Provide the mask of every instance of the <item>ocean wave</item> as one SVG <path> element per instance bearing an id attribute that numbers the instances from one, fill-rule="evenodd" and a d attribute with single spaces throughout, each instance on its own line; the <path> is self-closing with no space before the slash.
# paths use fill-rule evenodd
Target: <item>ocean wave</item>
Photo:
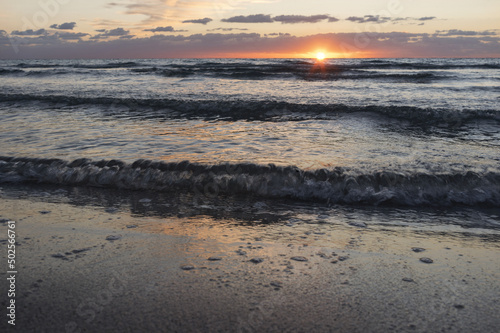
<path id="1" fill-rule="evenodd" d="M 31 63 L 20 63 L 15 66 L 19 68 L 24 68 L 28 69 L 33 68 L 52 68 L 65 67 L 64 65 L 60 64 L 49 64 Z"/>
<path id="2" fill-rule="evenodd" d="M 48 76 L 59 75 L 76 74 L 76 72 L 63 69 L 52 69 L 50 70 L 43 70 L 39 71 L 35 70 L 26 71 L 25 70 L 24 75 L 28 76 L 39 77 L 44 77 Z"/>
<path id="3" fill-rule="evenodd" d="M 87 159 L 78 159 L 71 162 L 55 159 L 0 157 L 0 183 L 20 183 L 29 182 L 76 186 L 87 186 L 133 190 L 174 191 L 190 192 L 200 196 L 233 195 L 248 195 L 266 198 L 287 198 L 299 200 L 346 204 L 411 206 L 434 206 L 477 205 L 496 206 L 500 205 L 500 173 L 490 172 L 482 174 L 470 172 L 443 174 L 394 172 L 380 171 L 367 174 L 357 174 L 351 170 L 340 168 L 307 171 L 293 166 L 283 167 L 272 165 L 259 165 L 250 163 L 206 165 L 185 161 L 177 163 L 168 163 L 146 160 L 139 160 L 130 164 L 118 160 L 94 161 Z"/>
<path id="4" fill-rule="evenodd" d="M 158 71 L 160 69 L 157 67 L 142 67 L 140 68 L 135 68 L 131 69 L 131 72 L 140 73 L 153 73 Z"/>
<path id="5" fill-rule="evenodd" d="M 40 63 L 18 63 L 16 68 L 33 69 L 41 68 L 48 69 L 64 68 L 65 70 L 78 69 L 105 70 L 112 69 L 127 69 L 139 75 L 155 74 L 160 76 L 175 77 L 200 76 L 248 80 L 261 79 L 281 79 L 285 78 L 307 80 L 391 80 L 423 83 L 431 80 L 454 79 L 456 73 L 468 69 L 500 69 L 500 64 L 495 62 L 486 63 L 479 61 L 434 61 L 427 59 L 420 61 L 386 60 L 380 59 L 376 60 L 338 61 L 333 60 L 322 62 L 305 59 L 289 60 L 265 60 L 261 61 L 253 60 L 244 60 L 223 62 L 219 61 L 176 62 L 164 61 L 119 61 L 83 62 L 79 63 L 69 62 L 57 62 L 48 64 Z M 403 73 L 392 73 L 395 69 Z"/>
<path id="6" fill-rule="evenodd" d="M 376 69 L 394 69 L 417 70 L 442 70 L 465 69 L 500 69 L 500 65 L 490 64 L 443 64 L 421 63 L 379 63 L 375 64 L 361 64 L 355 67 L 361 68 Z"/>
<path id="7" fill-rule="evenodd" d="M 15 67 L 28 69 L 32 68 L 36 69 L 37 68 L 58 68 L 62 67 L 73 68 L 101 69 L 127 68 L 136 67 L 141 65 L 140 63 L 132 61 L 124 61 L 126 62 L 121 61 L 121 62 L 92 63 L 53 63 L 49 64 L 33 63 L 19 63 Z"/>
<path id="8" fill-rule="evenodd" d="M 403 59 L 391 59 L 339 60 L 331 59 L 323 62 L 319 62 L 313 59 L 288 59 L 278 60 L 274 59 L 250 60 L 241 59 L 237 61 L 233 60 L 229 61 L 218 61 L 210 60 L 191 62 L 172 62 L 167 60 L 163 61 L 143 61 L 139 60 L 127 61 L 104 61 L 76 62 L 54 61 L 50 63 L 30 62 L 21 62 L 14 66 L 21 68 L 53 68 L 57 67 L 94 68 L 124 68 L 145 66 L 149 63 L 153 63 L 157 66 L 190 68 L 191 67 L 212 69 L 217 68 L 266 68 L 284 68 L 291 69 L 299 67 L 299 68 L 322 67 L 327 69 L 335 68 L 343 70 L 364 69 L 413 69 L 417 70 L 478 69 L 500 69 L 500 61 L 490 61 L 486 62 L 481 59 L 466 59 L 450 61 L 439 59 L 409 59 L 406 61 Z"/>
<path id="9" fill-rule="evenodd" d="M 451 79 L 453 76 L 441 75 L 430 72 L 413 73 L 397 74 L 389 74 L 377 72 L 363 72 L 359 71 L 362 73 L 356 73 L 345 75 L 337 75 L 334 77 L 330 77 L 330 79 L 339 79 L 362 80 L 389 80 L 410 82 L 414 82 L 418 83 L 431 81 L 432 80 Z M 319 73 L 315 75 L 320 79 L 322 74 Z"/>
<path id="10" fill-rule="evenodd" d="M 240 63 L 234 64 L 219 64 L 205 63 L 194 65 L 177 65 L 131 68 L 130 71 L 139 74 L 154 74 L 167 77 L 178 77 L 197 76 L 247 80 L 258 79 L 285 79 L 316 80 L 394 80 L 398 81 L 402 80 L 410 82 L 414 81 L 419 82 L 432 80 L 451 79 L 455 76 L 441 73 L 427 72 L 393 73 L 378 71 L 371 71 L 362 66 L 352 66 L 329 64 L 322 64 L 322 65 L 299 62 L 297 63 L 286 63 L 258 65 Z"/>
<path id="11" fill-rule="evenodd" d="M 75 64 L 70 67 L 76 68 L 93 69 L 110 69 L 127 68 L 131 68 L 136 67 L 142 65 L 140 63 L 131 61 L 126 61 L 128 62 L 112 62 L 101 64 Z"/>
<path id="12" fill-rule="evenodd" d="M 199 100 L 156 98 L 143 99 L 127 98 L 93 97 L 82 97 L 55 95 L 7 94 L 0 93 L 0 102 L 17 102 L 21 103 L 38 102 L 43 102 L 60 105 L 100 105 L 105 107 L 101 111 L 120 117 L 155 118 L 178 119 L 190 119 L 243 120 L 279 121 L 314 119 L 334 119 L 339 116 L 348 114 L 361 113 L 374 114 L 409 122 L 414 125 L 425 126 L 445 125 L 457 127 L 464 123 L 484 119 L 500 122 L 500 110 L 463 110 L 436 108 L 422 108 L 411 106 L 391 106 L 377 105 L 357 106 L 341 104 L 305 104 L 284 102 L 269 100 L 256 101 L 242 100 Z M 114 106 L 123 106 L 126 110 L 113 111 Z"/>
<path id="13" fill-rule="evenodd" d="M 138 75 L 157 75 L 165 77 L 177 77 L 182 78 L 194 76 L 228 79 L 251 80 L 280 79 L 321 80 L 386 80 L 412 82 L 419 83 L 445 79 L 452 79 L 454 76 L 429 72 L 407 73 L 386 73 L 378 71 L 373 71 L 346 69 L 335 67 L 319 69 L 309 68 L 284 68 L 283 66 L 269 67 L 232 67 L 222 66 L 215 68 L 201 68 L 193 66 L 142 67 L 131 62 L 130 65 L 118 64 L 96 65 L 75 65 L 70 67 L 56 66 L 26 66 L 24 70 L 20 69 L 0 68 L 0 75 L 11 75 L 24 74 L 28 76 L 45 76 L 69 74 L 96 74 L 98 69 L 112 69 L 125 68 Z"/>
<path id="14" fill-rule="evenodd" d="M 347 63 L 340 63 L 335 60 L 326 61 L 323 63 L 327 66 L 332 65 L 336 66 L 342 69 L 400 69 L 423 70 L 438 70 L 461 69 L 500 69 L 500 62 L 492 63 L 490 58 L 487 64 L 481 59 L 464 59 L 458 61 L 454 60 L 452 61 L 440 59 L 368 59 L 356 61 L 350 61 Z M 308 60 L 302 59 L 289 59 L 282 62 L 293 66 L 300 65 L 315 65 L 322 64 L 312 59 Z"/>
<path id="15" fill-rule="evenodd" d="M 0 68 L 0 75 L 6 75 L 17 74 L 24 73 L 24 71 L 19 69 L 10 69 Z"/>
<path id="16" fill-rule="evenodd" d="M 87 69 L 83 71 L 83 67 L 80 69 L 68 68 L 60 67 L 37 67 L 33 66 L 25 69 L 16 69 L 0 68 L 0 75 L 19 75 L 33 77 L 46 77 L 64 75 L 69 75 L 96 74 Z M 40 70 L 36 69 L 39 68 Z"/>
<path id="17" fill-rule="evenodd" d="M 468 91 L 490 92 L 500 92 L 500 86 L 464 86 L 460 87 L 448 87 L 449 90 L 454 91 L 461 92 L 465 90 Z"/>

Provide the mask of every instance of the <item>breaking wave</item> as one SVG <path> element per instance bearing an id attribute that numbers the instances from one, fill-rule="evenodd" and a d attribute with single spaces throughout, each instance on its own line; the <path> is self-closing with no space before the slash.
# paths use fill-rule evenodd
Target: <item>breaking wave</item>
<path id="1" fill-rule="evenodd" d="M 196 100 L 157 98 L 143 99 L 99 97 L 81 97 L 54 95 L 0 94 L 0 102 L 44 102 L 59 105 L 97 105 L 106 106 L 102 112 L 107 113 L 113 113 L 113 106 L 124 106 L 127 110 L 117 111 L 114 115 L 118 117 L 125 117 L 183 119 L 199 118 L 223 120 L 246 120 L 279 121 L 313 119 L 332 119 L 340 115 L 356 113 L 370 113 L 410 122 L 417 125 L 432 125 L 441 124 L 456 126 L 469 121 L 476 121 L 482 119 L 500 121 L 500 110 L 462 110 L 435 108 L 422 108 L 410 106 L 393 106 L 375 105 L 357 106 L 341 104 L 309 104 L 293 103 L 267 100 L 259 101 L 237 100 Z"/>
<path id="2" fill-rule="evenodd" d="M 140 65 L 140 63 L 129 61 L 125 62 L 111 62 L 103 63 L 87 64 L 83 64 L 75 63 L 77 64 L 68 63 L 70 64 L 60 63 L 47 64 L 39 63 L 20 63 L 16 65 L 16 67 L 29 69 L 32 68 L 61 68 L 59 67 L 77 68 L 103 69 L 122 68 L 126 68 L 135 67 Z"/>
<path id="3" fill-rule="evenodd" d="M 8 75 L 24 73 L 24 71 L 19 69 L 10 69 L 0 68 L 0 75 Z"/>
<path id="4" fill-rule="evenodd" d="M 135 190 L 147 190 L 172 192 L 179 191 L 190 192 L 196 195 L 212 197 L 219 194 L 230 195 L 247 195 L 269 198 L 288 198 L 298 200 L 348 204 L 410 206 L 434 206 L 477 205 L 496 206 L 500 205 L 500 173 L 491 172 L 482 174 L 471 172 L 441 174 L 380 171 L 361 175 L 345 168 L 323 169 L 309 171 L 291 166 L 259 165 L 250 163 L 205 165 L 185 161 L 177 163 L 168 163 L 145 160 L 138 160 L 130 164 L 117 160 L 94 161 L 87 159 L 79 159 L 69 162 L 58 159 L 49 159 L 0 157 L 0 183 L 14 183 L 29 182 L 76 186 L 86 186 Z"/>

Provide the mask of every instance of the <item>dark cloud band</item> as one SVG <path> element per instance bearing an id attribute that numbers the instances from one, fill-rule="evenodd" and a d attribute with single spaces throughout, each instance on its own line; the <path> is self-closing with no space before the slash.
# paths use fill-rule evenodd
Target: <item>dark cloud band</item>
<path id="1" fill-rule="evenodd" d="M 340 20 L 325 14 L 321 15 L 312 15 L 308 16 L 302 15 L 281 15 L 273 17 L 270 15 L 261 14 L 257 14 L 253 15 L 243 16 L 244 15 L 230 17 L 230 18 L 220 20 L 223 22 L 230 23 L 267 23 L 280 22 L 283 24 L 310 23 L 315 23 L 320 22 L 326 20 L 329 22 L 336 22 Z"/>
<path id="2" fill-rule="evenodd" d="M 142 31 L 148 31 L 156 33 L 157 32 L 186 32 L 186 30 L 175 30 L 174 27 L 170 26 L 165 26 L 167 27 L 158 27 L 151 29 L 145 29 Z"/>
<path id="3" fill-rule="evenodd" d="M 383 33 L 339 33 L 319 34 L 299 37 L 286 34 L 270 34 L 266 36 L 255 33 L 218 33 L 196 34 L 188 36 L 178 35 L 163 35 L 159 34 L 149 37 L 135 38 L 126 30 L 118 28 L 103 32 L 107 36 L 119 37 L 102 40 L 94 39 L 73 41 L 77 36 L 53 34 L 10 36 L 0 35 L 0 57 L 5 59 L 18 57 L 29 58 L 98 58 L 103 56 L 121 58 L 150 58 L 159 56 L 176 58 L 191 57 L 219 57 L 239 55 L 245 57 L 303 54 L 310 51 L 310 45 L 321 45 L 330 51 L 349 56 L 411 57 L 496 57 L 500 56 L 500 38 L 494 31 L 482 32 L 473 32 L 457 30 L 441 31 L 442 35 L 436 34 L 399 32 Z M 19 54 L 13 51 L 12 43 L 17 43 Z"/>
<path id="4" fill-rule="evenodd" d="M 54 24 L 49 27 L 53 29 L 64 30 L 72 30 L 75 28 L 76 24 L 76 22 L 66 22 L 68 23 L 63 23 L 59 25 L 58 24 Z"/>
<path id="5" fill-rule="evenodd" d="M 213 21 L 211 18 L 206 17 L 206 18 L 201 19 L 185 20 L 181 22 L 184 23 L 190 23 L 201 24 L 205 25 L 210 22 Z"/>

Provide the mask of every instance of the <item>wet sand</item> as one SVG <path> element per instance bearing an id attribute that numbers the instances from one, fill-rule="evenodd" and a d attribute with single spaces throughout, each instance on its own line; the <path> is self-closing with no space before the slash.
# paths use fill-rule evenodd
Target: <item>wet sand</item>
<path id="1" fill-rule="evenodd" d="M 317 223 L 305 223 L 298 218 L 278 223 L 248 223 L 248 217 L 239 221 L 238 214 L 219 218 L 201 213 L 195 216 L 179 213 L 175 217 L 141 214 L 126 209 L 48 201 L 26 197 L 14 198 L 4 196 L 1 200 L 0 219 L 16 220 L 17 261 L 16 320 L 15 330 L 8 325 L 4 313 L 1 327 L 20 332 L 391 332 L 497 332 L 500 325 L 500 249 L 498 230 L 476 236 L 473 229 L 458 232 L 424 231 L 414 228 L 387 224 L 383 226 L 329 216 L 327 220 L 339 223 L 322 223 L 323 216 L 317 216 Z M 0 224 L 2 246 L 2 267 L 6 267 L 7 222 Z M 1 280 L 2 307 L 6 313 L 6 279 Z M 147 209 L 151 199 L 141 199 L 133 204 Z M 420 258 L 431 258 L 433 263 L 424 263 Z"/>

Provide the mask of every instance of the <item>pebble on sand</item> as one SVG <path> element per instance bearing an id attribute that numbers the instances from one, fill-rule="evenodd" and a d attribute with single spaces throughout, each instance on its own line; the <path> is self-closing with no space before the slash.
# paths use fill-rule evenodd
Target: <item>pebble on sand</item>
<path id="1" fill-rule="evenodd" d="M 213 261 L 219 261 L 223 259 L 220 257 L 213 256 L 211 257 L 210 257 L 206 260 Z"/>
<path id="2" fill-rule="evenodd" d="M 254 258 L 250 259 L 251 262 L 256 263 L 260 263 L 264 261 L 264 259 L 260 258 Z"/>
<path id="3" fill-rule="evenodd" d="M 429 263 L 433 263 L 433 260 L 429 258 L 425 257 L 421 258 L 420 257 L 420 261 L 424 263 L 431 264 Z"/>
<path id="4" fill-rule="evenodd" d="M 194 268 L 194 266 L 188 265 L 184 265 L 180 267 L 182 270 L 193 270 Z"/>
<path id="5" fill-rule="evenodd" d="M 269 284 L 272 286 L 277 288 L 281 288 L 283 286 L 282 283 L 283 282 L 277 281 L 273 281 Z"/>
<path id="6" fill-rule="evenodd" d="M 415 253 L 419 253 L 425 251 L 425 249 L 423 248 L 416 247 L 412 247 L 412 251 L 417 252 Z"/>
<path id="7" fill-rule="evenodd" d="M 240 249 L 239 248 L 236 252 L 237 254 L 242 255 L 246 255 L 247 253 L 247 252 Z"/>
<path id="8" fill-rule="evenodd" d="M 252 207 L 255 209 L 263 209 L 268 208 L 268 205 L 266 203 L 262 202 L 256 202 Z"/>
<path id="9" fill-rule="evenodd" d="M 75 254 L 85 252 L 91 250 L 91 248 L 83 248 L 81 249 L 76 249 L 71 252 Z"/>
<path id="10" fill-rule="evenodd" d="M 307 261 L 308 261 L 308 259 L 302 256 L 294 256 L 296 257 L 291 257 L 291 260 L 300 261 L 304 262 Z"/>
<path id="11" fill-rule="evenodd" d="M 365 228 L 368 226 L 363 222 L 351 222 L 349 223 L 348 224 L 355 227 L 363 228 Z"/>
<path id="12" fill-rule="evenodd" d="M 402 281 L 407 282 L 414 282 L 414 280 L 410 278 L 403 278 Z"/>
<path id="13" fill-rule="evenodd" d="M 110 235 L 106 237 L 106 240 L 111 241 L 118 240 L 122 238 L 122 236 L 120 235 Z"/>
<path id="14" fill-rule="evenodd" d="M 43 210 L 38 212 L 41 214 L 48 214 L 52 212 L 47 210 Z"/>

